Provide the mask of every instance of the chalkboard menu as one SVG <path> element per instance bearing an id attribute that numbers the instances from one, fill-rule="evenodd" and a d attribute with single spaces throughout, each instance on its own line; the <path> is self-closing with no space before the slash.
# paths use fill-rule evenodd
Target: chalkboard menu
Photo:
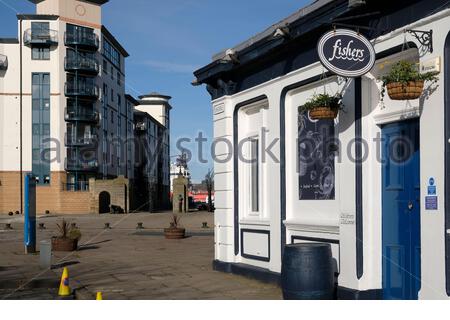
<path id="1" fill-rule="evenodd" d="M 335 138 L 334 120 L 311 120 L 307 112 L 299 113 L 298 122 L 298 163 L 299 185 L 299 200 L 335 200 L 335 160 L 337 145 Z"/>

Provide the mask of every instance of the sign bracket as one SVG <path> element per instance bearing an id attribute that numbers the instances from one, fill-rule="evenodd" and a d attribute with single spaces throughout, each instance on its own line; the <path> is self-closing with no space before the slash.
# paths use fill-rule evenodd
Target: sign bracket
<path id="1" fill-rule="evenodd" d="M 411 34 L 419 41 L 419 43 L 422 45 L 426 47 L 430 53 L 433 53 L 433 30 L 426 31 L 409 29 L 404 31 Z"/>

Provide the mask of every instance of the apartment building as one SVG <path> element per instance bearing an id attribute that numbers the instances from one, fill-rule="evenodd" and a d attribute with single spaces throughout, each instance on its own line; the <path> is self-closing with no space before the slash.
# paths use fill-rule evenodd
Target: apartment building
<path id="1" fill-rule="evenodd" d="M 131 96 L 127 95 L 127 102 L 135 107 L 134 116 L 134 150 L 133 158 L 135 162 L 134 168 L 135 172 L 134 176 L 131 209 L 137 211 L 147 211 L 151 212 L 157 210 L 170 208 L 170 111 L 172 108 L 169 102 L 171 97 L 155 93 L 140 96 L 138 101 Z"/>
<path id="2" fill-rule="evenodd" d="M 125 59 L 130 55 L 102 23 L 102 6 L 109 0 L 29 0 L 36 5 L 36 14 L 18 14 L 18 37 L 11 39 L 0 39 L 0 212 L 23 211 L 23 175 L 30 172 L 36 177 L 38 202 L 37 212 L 80 213 L 91 212 L 98 209 L 98 195 L 92 193 L 92 182 L 103 180 L 104 189 L 108 189 L 107 181 L 121 177 L 128 181 L 134 176 L 132 153 L 129 141 L 134 137 L 133 106 L 127 103 L 125 97 Z M 115 196 L 129 198 L 129 188 L 123 188 L 121 192 L 114 192 L 112 204 Z"/>

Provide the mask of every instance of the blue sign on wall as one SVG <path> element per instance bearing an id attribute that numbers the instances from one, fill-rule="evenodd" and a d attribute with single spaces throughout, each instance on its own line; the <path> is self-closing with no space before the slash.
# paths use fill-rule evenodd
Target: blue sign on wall
<path id="1" fill-rule="evenodd" d="M 426 210 L 438 210 L 438 197 L 436 196 L 427 196 L 425 199 L 425 204 Z"/>
<path id="2" fill-rule="evenodd" d="M 331 31 L 322 36 L 318 44 L 318 52 L 320 60 L 325 67 L 332 72 L 341 76 L 350 78 L 359 77 L 369 72 L 373 67 L 375 63 L 376 57 L 375 51 L 370 41 L 362 35 L 354 31 L 345 29 L 336 29 L 338 30 Z"/>

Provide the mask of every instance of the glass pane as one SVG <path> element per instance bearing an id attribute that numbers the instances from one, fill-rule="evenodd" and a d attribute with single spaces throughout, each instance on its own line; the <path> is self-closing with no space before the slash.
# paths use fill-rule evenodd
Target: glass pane
<path id="1" fill-rule="evenodd" d="M 259 212 L 259 145 L 258 140 L 251 140 L 251 186 L 252 208 L 252 212 Z"/>

